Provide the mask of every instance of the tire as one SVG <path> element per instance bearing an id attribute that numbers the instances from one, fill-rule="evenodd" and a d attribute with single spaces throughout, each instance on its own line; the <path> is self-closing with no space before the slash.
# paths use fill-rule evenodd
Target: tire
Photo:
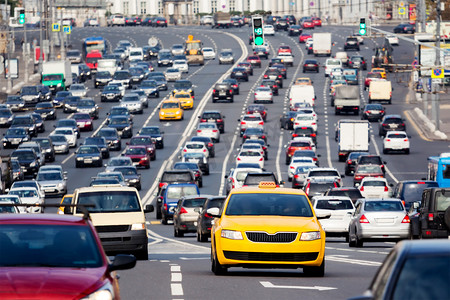
<path id="1" fill-rule="evenodd" d="M 345 236 L 345 242 L 348 243 L 349 241 L 349 236 L 348 232 Z"/>
<path id="2" fill-rule="evenodd" d="M 161 219 L 162 217 L 161 208 L 157 206 L 156 209 L 156 219 Z"/>
<path id="3" fill-rule="evenodd" d="M 145 168 L 146 169 L 150 169 L 150 165 L 146 165 Z"/>
<path id="4" fill-rule="evenodd" d="M 383 149 L 383 154 L 387 154 L 388 153 L 387 149 Z"/>
<path id="5" fill-rule="evenodd" d="M 355 233 L 355 240 L 356 238 L 355 242 L 355 246 L 359 248 L 363 247 L 363 241 L 359 239 L 357 235 Z"/>
<path id="6" fill-rule="evenodd" d="M 306 276 L 315 277 L 324 277 L 325 273 L 325 255 L 323 261 L 321 265 L 317 267 L 305 267 L 303 268 L 303 272 Z"/>
<path id="7" fill-rule="evenodd" d="M 161 222 L 163 225 L 167 225 L 168 221 L 167 223 L 168 220 L 167 217 L 163 216 Z"/>
<path id="8" fill-rule="evenodd" d="M 223 275 L 225 275 L 227 272 L 227 268 L 223 267 L 215 258 L 215 256 L 212 251 L 214 250 L 211 250 L 211 270 L 214 274 L 218 276 Z"/>
<path id="9" fill-rule="evenodd" d="M 148 246 L 146 245 L 145 244 L 144 249 L 135 252 L 135 256 L 137 260 L 148 260 Z"/>
<path id="10" fill-rule="evenodd" d="M 444 222 L 448 230 L 449 228 L 450 230 L 450 207 L 449 207 L 445 210 L 444 217 Z"/>
<path id="11" fill-rule="evenodd" d="M 199 186 L 200 188 L 203 187 L 203 182 L 201 179 L 199 182 Z"/>
<path id="12" fill-rule="evenodd" d="M 410 154 L 410 150 L 408 149 L 406 149 L 405 152 L 405 154 L 409 155 Z"/>
<path id="13" fill-rule="evenodd" d="M 291 182 L 292 182 L 292 178 L 290 177 L 288 177 L 288 181 Z"/>
<path id="14" fill-rule="evenodd" d="M 179 231 L 174 225 L 174 236 L 177 237 L 184 237 L 184 232 Z"/>

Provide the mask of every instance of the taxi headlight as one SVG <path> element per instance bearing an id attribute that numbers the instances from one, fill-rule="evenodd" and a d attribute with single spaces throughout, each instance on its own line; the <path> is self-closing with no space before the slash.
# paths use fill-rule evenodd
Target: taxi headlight
<path id="1" fill-rule="evenodd" d="M 301 235 L 300 240 L 303 241 L 309 241 L 321 239 L 321 236 L 320 231 L 314 231 L 312 232 L 303 232 Z"/>
<path id="2" fill-rule="evenodd" d="M 145 228 L 145 223 L 134 223 L 136 224 L 132 224 L 131 229 L 132 230 L 144 230 Z"/>
<path id="3" fill-rule="evenodd" d="M 109 282 L 103 286 L 96 291 L 87 296 L 81 299 L 84 300 L 110 300 L 115 299 L 112 285 Z"/>
<path id="4" fill-rule="evenodd" d="M 160 112 L 160 115 L 164 115 L 164 112 Z"/>
<path id="5" fill-rule="evenodd" d="M 222 230 L 221 233 L 221 237 L 224 238 L 236 240 L 243 240 L 243 237 L 241 232 L 240 231 L 226 230 Z"/>
<path id="6" fill-rule="evenodd" d="M 180 111 L 177 111 L 176 114 L 180 114 Z"/>

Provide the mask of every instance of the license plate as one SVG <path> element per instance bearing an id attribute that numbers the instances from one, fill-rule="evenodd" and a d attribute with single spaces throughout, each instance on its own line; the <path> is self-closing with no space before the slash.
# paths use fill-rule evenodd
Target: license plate
<path id="1" fill-rule="evenodd" d="M 241 72 L 237 72 L 236 75 L 243 75 L 243 73 Z"/>
<path id="2" fill-rule="evenodd" d="M 379 218 L 375 219 L 377 223 L 393 223 L 393 219 L 389 218 Z"/>
<path id="3" fill-rule="evenodd" d="M 390 127 L 392 128 L 396 128 L 399 126 L 396 124 L 391 124 Z"/>
<path id="4" fill-rule="evenodd" d="M 210 119 L 209 118 L 208 123 L 215 123 L 215 119 Z"/>
<path id="5" fill-rule="evenodd" d="M 92 160 L 88 159 L 86 159 L 85 158 L 84 163 L 92 163 Z"/>
<path id="6" fill-rule="evenodd" d="M 221 91 L 220 90 L 219 95 L 223 96 L 227 94 L 225 93 L 227 92 Z"/>

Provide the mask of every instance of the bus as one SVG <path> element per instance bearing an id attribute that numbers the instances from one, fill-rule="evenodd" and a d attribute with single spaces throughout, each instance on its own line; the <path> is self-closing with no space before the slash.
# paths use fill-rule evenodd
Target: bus
<path id="1" fill-rule="evenodd" d="M 107 45 L 106 40 L 102 37 L 88 37 L 83 41 L 83 45 L 82 49 L 83 55 L 86 59 L 87 54 L 95 50 L 99 51 L 104 56 L 107 52 Z"/>
<path id="2" fill-rule="evenodd" d="M 448 154 L 447 152 L 445 155 L 441 154 L 440 156 L 436 156 L 428 157 L 428 166 L 427 179 L 432 180 L 437 182 L 439 187 L 444 187 L 442 188 L 450 187 L 450 155 L 446 155 Z"/>

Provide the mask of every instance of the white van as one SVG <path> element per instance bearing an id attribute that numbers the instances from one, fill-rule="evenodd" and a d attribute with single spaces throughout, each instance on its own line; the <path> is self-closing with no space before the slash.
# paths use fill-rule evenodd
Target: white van
<path id="1" fill-rule="evenodd" d="M 120 67 L 116 59 L 99 59 L 97 63 L 97 72 L 106 71 L 107 71 L 112 75 L 118 70 L 120 70 Z"/>
<path id="2" fill-rule="evenodd" d="M 387 102 L 391 105 L 392 97 L 392 88 L 391 81 L 385 80 L 379 80 L 375 81 L 371 81 L 369 87 L 369 93 L 368 102 L 371 103 L 374 101 L 382 101 Z"/>
<path id="3" fill-rule="evenodd" d="M 341 59 L 331 58 L 330 58 L 326 60 L 325 67 L 325 77 L 329 76 L 331 72 L 332 69 L 337 68 L 341 68 L 343 67 L 343 63 Z"/>
<path id="4" fill-rule="evenodd" d="M 76 209 L 66 207 L 63 214 L 70 214 L 83 215 L 82 205 L 92 205 L 95 207 L 86 207 L 90 218 L 98 233 L 104 249 L 107 253 L 116 252 L 133 254 L 139 259 L 148 260 L 148 235 L 146 223 L 145 214 L 154 211 L 153 205 L 147 205 L 144 210 L 138 192 L 134 187 L 129 187 L 105 185 L 106 186 L 85 187 L 79 188 L 74 191 L 71 204 L 78 205 Z"/>
<path id="5" fill-rule="evenodd" d="M 289 95 L 289 99 L 290 107 L 294 107 L 296 103 L 306 103 L 313 107 L 315 106 L 316 94 L 315 96 L 314 86 L 310 85 L 294 85 L 290 88 Z"/>
<path id="6" fill-rule="evenodd" d="M 129 61 L 142 60 L 144 59 L 144 56 L 143 49 L 139 47 L 140 48 L 130 48 Z"/>

